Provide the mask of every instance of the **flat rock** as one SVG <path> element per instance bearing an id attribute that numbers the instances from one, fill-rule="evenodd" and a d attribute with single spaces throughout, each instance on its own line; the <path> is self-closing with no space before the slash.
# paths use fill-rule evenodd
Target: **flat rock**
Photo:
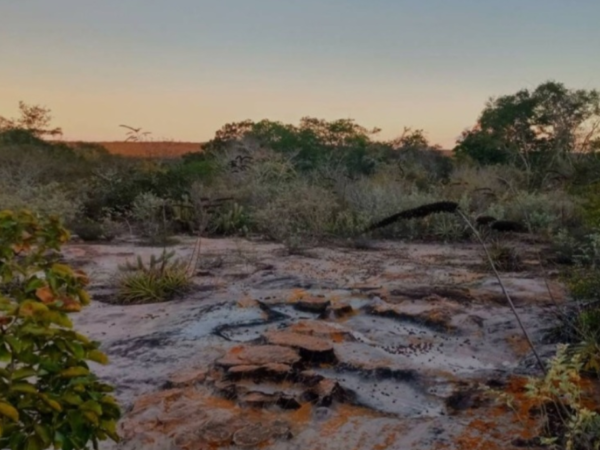
<path id="1" fill-rule="evenodd" d="M 293 365 L 300 361 L 300 356 L 297 351 L 293 349 L 291 345 L 262 345 L 260 346 L 242 346 L 231 349 L 227 355 L 217 361 L 217 365 L 225 367 L 240 366 L 260 366 L 273 363 L 280 364 Z"/>
<path id="2" fill-rule="evenodd" d="M 329 322 L 318 320 L 302 320 L 291 326 L 289 330 L 295 333 L 327 338 L 332 340 L 335 342 L 345 340 L 343 339 L 351 334 L 346 329 Z"/>
<path id="3" fill-rule="evenodd" d="M 249 392 L 239 397 L 239 402 L 253 407 L 264 407 L 268 405 L 274 404 L 278 402 L 281 396 L 277 394 L 269 394 L 261 392 Z"/>
<path id="4" fill-rule="evenodd" d="M 332 343 L 324 339 L 308 335 L 286 331 L 274 331 L 267 332 L 264 336 L 269 344 L 277 346 L 290 347 L 299 350 L 302 359 L 308 362 L 319 363 L 331 363 L 337 361 L 334 351 Z"/>
<path id="5" fill-rule="evenodd" d="M 269 440 L 272 435 L 271 429 L 269 427 L 258 424 L 252 424 L 238 430 L 233 436 L 233 440 L 235 444 L 241 447 L 255 447 Z"/>
<path id="6" fill-rule="evenodd" d="M 232 428 L 226 424 L 209 424 L 203 431 L 201 434 L 201 437 L 210 444 L 215 445 L 225 445 L 230 443 L 232 439 L 234 430 L 230 429 Z"/>
<path id="7" fill-rule="evenodd" d="M 410 322 L 422 325 L 432 329 L 443 331 L 447 331 L 453 328 L 451 324 L 452 316 L 448 311 L 440 308 L 435 308 L 415 314 L 403 311 L 400 306 L 390 304 L 383 302 L 378 302 L 367 307 L 366 309 L 369 314 L 397 319 L 397 320 Z"/>
<path id="8" fill-rule="evenodd" d="M 169 382 L 170 386 L 175 387 L 187 387 L 202 383 L 206 380 L 207 376 L 207 371 L 203 370 L 188 370 L 190 371 L 185 371 L 174 374 L 169 377 Z"/>

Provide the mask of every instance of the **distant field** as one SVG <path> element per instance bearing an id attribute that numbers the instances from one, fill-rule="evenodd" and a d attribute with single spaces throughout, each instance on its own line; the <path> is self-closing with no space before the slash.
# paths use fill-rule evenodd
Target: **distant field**
<path id="1" fill-rule="evenodd" d="M 201 143 L 183 142 L 96 142 L 107 149 L 110 153 L 134 157 L 148 157 L 175 158 L 187 153 L 200 151 Z"/>

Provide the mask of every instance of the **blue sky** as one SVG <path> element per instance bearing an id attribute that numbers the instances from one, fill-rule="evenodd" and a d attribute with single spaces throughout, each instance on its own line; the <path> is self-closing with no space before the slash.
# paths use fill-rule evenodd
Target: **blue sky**
<path id="1" fill-rule="evenodd" d="M 144 127 L 157 138 L 193 141 L 208 139 L 223 123 L 250 118 L 296 122 L 305 115 L 327 118 L 353 118 L 363 125 L 383 128 L 382 137 L 394 137 L 406 126 L 425 129 L 432 141 L 450 146 L 463 129 L 473 124 L 488 97 L 509 93 L 553 78 L 575 88 L 600 88 L 600 0 L 511 0 L 409 0 L 103 0 L 0 0 L 0 115 L 15 115 L 18 100 L 50 106 L 68 138 L 106 140 L 123 138 L 121 123 Z"/>

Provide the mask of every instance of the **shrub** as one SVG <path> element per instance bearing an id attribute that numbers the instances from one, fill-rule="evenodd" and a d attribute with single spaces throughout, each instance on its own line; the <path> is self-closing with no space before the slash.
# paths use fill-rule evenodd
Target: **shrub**
<path id="1" fill-rule="evenodd" d="M 112 241 L 121 231 L 122 227 L 117 223 L 108 218 L 101 221 L 97 221 L 85 217 L 73 220 L 69 225 L 69 229 L 84 241 Z"/>
<path id="2" fill-rule="evenodd" d="M 120 416 L 120 409 L 111 395 L 112 387 L 99 381 L 89 368 L 88 361 L 107 363 L 107 356 L 98 350 L 99 345 L 73 329 L 68 314 L 80 311 L 90 300 L 85 288 L 89 280 L 85 274 L 59 262 L 61 245 L 68 241 L 69 235 L 56 218 L 39 218 L 28 212 L 5 211 L 0 211 L 0 359 L 0 448 L 23 449 L 45 449 L 53 446 L 67 450 L 87 448 L 90 441 L 96 448 L 99 441 L 109 438 L 117 442 L 116 423 Z"/>
<path id="3" fill-rule="evenodd" d="M 44 185 L 29 183 L 25 180 L 18 182 L 9 182 L 4 176 L 0 180 L 0 209 L 16 210 L 25 208 L 35 213 L 46 215 L 54 215 L 58 216 L 65 221 L 71 220 L 81 212 L 81 203 L 78 199 L 74 198 L 57 183 L 52 183 Z"/>
<path id="4" fill-rule="evenodd" d="M 150 243 L 165 243 L 168 239 L 170 232 L 170 225 L 166 217 L 168 201 L 148 192 L 137 195 L 133 203 L 131 215 L 138 227 L 142 236 L 148 239 Z"/>
<path id="5" fill-rule="evenodd" d="M 287 243 L 296 248 L 302 240 L 307 243 L 316 240 L 325 236 L 334 216 L 338 206 L 336 197 L 332 192 L 303 180 L 299 179 L 294 181 L 279 185 L 278 190 L 274 191 L 271 198 L 261 207 L 255 210 L 252 219 L 256 226 L 258 231 L 275 240 Z"/>
<path id="6" fill-rule="evenodd" d="M 220 235 L 233 235 L 238 234 L 245 235 L 249 232 L 250 226 L 250 218 L 245 208 L 237 203 L 234 203 L 223 206 L 216 212 L 213 215 L 210 222 L 209 229 L 212 233 Z"/>
<path id="7" fill-rule="evenodd" d="M 584 386 L 580 374 L 583 367 L 578 354 L 570 358 L 567 346 L 560 346 L 555 357 L 551 360 L 549 369 L 543 378 L 531 379 L 527 387 L 528 396 L 539 406 L 544 416 L 546 424 L 542 443 L 558 445 L 562 448 L 569 449 L 596 450 L 600 449 L 600 415 L 586 407 Z"/>
<path id="8" fill-rule="evenodd" d="M 498 271 L 514 272 L 523 270 L 523 262 L 520 254 L 515 247 L 502 244 L 498 242 L 493 242 L 488 248 L 489 255 Z M 484 258 L 487 265 L 487 255 Z"/>
<path id="9" fill-rule="evenodd" d="M 506 213 L 506 219 L 522 223 L 526 225 L 529 230 L 533 232 L 554 233 L 562 228 L 576 225 L 578 219 L 576 206 L 572 198 L 562 191 L 556 191 L 551 194 L 542 194 L 521 192 L 509 201 L 505 203 Z"/>
<path id="10" fill-rule="evenodd" d="M 119 267 L 122 272 L 119 276 L 117 301 L 121 304 L 132 304 L 153 303 L 169 301 L 188 290 L 191 285 L 191 280 L 183 263 L 173 259 L 174 252 L 167 253 L 165 249 L 159 257 L 152 256 L 148 264 L 144 263 L 139 256 L 135 265 L 129 264 Z"/>
<path id="11" fill-rule="evenodd" d="M 586 301 L 595 300 L 600 300 L 600 269 L 592 269 L 579 267 L 569 272 L 566 278 L 567 285 L 572 296 L 576 300 Z"/>
<path id="12" fill-rule="evenodd" d="M 438 192 L 434 190 L 427 192 L 419 190 L 404 182 L 383 177 L 384 178 L 364 178 L 349 186 L 344 193 L 345 202 L 350 210 L 354 212 L 362 222 L 371 223 L 402 211 L 445 200 L 446 197 L 442 191 Z M 439 239 L 447 241 L 462 239 L 465 235 L 465 225 L 459 217 L 452 214 L 440 213 L 431 215 L 423 219 L 413 219 L 398 221 L 388 227 L 377 230 L 376 234 L 381 237 L 390 238 L 419 239 Z M 470 197 L 462 196 L 458 202 L 463 210 L 469 212 Z"/>

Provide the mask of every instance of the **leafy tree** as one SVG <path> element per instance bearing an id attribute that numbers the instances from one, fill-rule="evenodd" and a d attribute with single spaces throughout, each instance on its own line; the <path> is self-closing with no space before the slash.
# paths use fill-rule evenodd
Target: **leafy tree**
<path id="1" fill-rule="evenodd" d="M 117 441 L 116 422 L 120 416 L 120 410 L 115 400 L 110 394 L 112 387 L 99 381 L 91 371 L 87 361 L 107 364 L 107 356 L 98 349 L 99 345 L 73 329 L 69 314 L 79 311 L 91 301 L 85 287 L 88 283 L 87 275 L 60 262 L 60 247 L 70 237 L 57 218 L 39 218 L 26 211 L 14 212 L 0 210 L 0 332 L 0 448 L 15 450 L 40 450 L 52 447 L 66 450 L 87 448 L 90 442 L 97 448 L 98 441 L 110 438 Z"/>
<path id="2" fill-rule="evenodd" d="M 278 152 L 294 156 L 297 168 L 301 170 L 312 170 L 325 163 L 344 165 L 351 173 L 369 173 L 374 165 L 372 152 L 377 146 L 371 138 L 380 131 L 377 129 L 369 130 L 348 119 L 330 121 L 314 118 L 304 117 L 298 126 L 265 120 L 259 122 L 247 121 L 227 124 L 216 133 L 214 138 L 204 146 L 207 155 L 214 155 L 233 147 L 254 148 L 266 147 Z M 244 143 L 253 144 L 244 147 Z"/>
<path id="3" fill-rule="evenodd" d="M 594 90 L 574 90 L 566 88 L 562 83 L 551 81 L 542 84 L 532 91 L 525 89 L 513 94 L 489 99 L 474 128 L 463 133 L 454 150 L 457 156 L 470 158 L 482 164 L 511 163 L 520 165 L 529 171 L 540 164 L 547 169 L 574 152 L 593 152 L 600 149 L 600 94 Z"/>
<path id="4" fill-rule="evenodd" d="M 10 130 L 24 130 L 30 133 L 37 138 L 42 138 L 46 136 L 55 137 L 62 135 L 62 128 L 51 126 L 52 119 L 51 110 L 45 107 L 37 105 L 29 105 L 21 101 L 19 104 L 20 117 L 9 119 L 0 116 L 0 132 Z"/>
<path id="5" fill-rule="evenodd" d="M 429 187 L 432 181 L 434 181 L 447 178 L 452 169 L 452 160 L 442 153 L 440 147 L 431 144 L 422 129 L 415 130 L 405 127 L 403 133 L 397 138 L 387 143 L 385 158 L 386 161 L 395 161 L 398 165 L 400 170 L 405 177 L 412 179 L 425 187 Z"/>

